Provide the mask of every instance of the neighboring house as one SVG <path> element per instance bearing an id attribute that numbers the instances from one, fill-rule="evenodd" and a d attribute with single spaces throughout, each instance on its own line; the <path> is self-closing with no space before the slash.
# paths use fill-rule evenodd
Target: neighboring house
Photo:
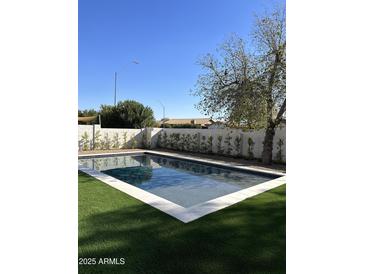
<path id="1" fill-rule="evenodd" d="M 209 124 L 208 129 L 217 129 L 234 128 L 243 128 L 238 125 L 229 125 L 228 123 L 221 121 L 214 121 L 210 126 Z M 281 123 L 277 126 L 281 129 L 286 127 L 286 120 L 285 118 L 280 122 Z"/>
<path id="2" fill-rule="evenodd" d="M 213 122 L 214 121 L 209 118 L 191 118 L 181 119 L 165 118 L 158 122 L 161 127 L 177 127 L 181 126 L 182 127 L 186 127 L 190 126 L 192 127 L 196 126 L 199 127 L 206 128 L 212 124 Z"/>
<path id="3" fill-rule="evenodd" d="M 210 126 L 209 124 L 208 129 L 223 129 L 228 127 L 225 122 L 220 121 L 217 121 L 213 122 Z"/>

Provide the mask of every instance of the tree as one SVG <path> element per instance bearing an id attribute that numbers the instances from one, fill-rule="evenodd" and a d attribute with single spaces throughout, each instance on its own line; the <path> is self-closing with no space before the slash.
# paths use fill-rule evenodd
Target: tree
<path id="1" fill-rule="evenodd" d="M 116 106 L 105 105 L 101 105 L 101 118 L 103 127 L 116 128 L 141 128 L 155 125 L 155 121 L 152 109 L 151 108 L 140 103 L 132 100 L 120 101 Z"/>
<path id="2" fill-rule="evenodd" d="M 273 140 L 276 128 L 282 120 L 286 110 L 286 36 L 285 9 L 278 9 L 271 13 L 257 18 L 252 33 L 251 47 L 247 47 L 242 39 L 234 35 L 224 42 L 219 49 L 220 55 L 219 59 L 209 53 L 198 62 L 206 72 L 200 75 L 197 81 L 196 88 L 193 94 L 202 98 L 196 107 L 206 115 L 220 119 L 225 119 L 232 125 L 238 126 L 248 129 L 265 129 L 265 134 L 262 161 L 266 164 L 271 163 L 272 159 Z"/>

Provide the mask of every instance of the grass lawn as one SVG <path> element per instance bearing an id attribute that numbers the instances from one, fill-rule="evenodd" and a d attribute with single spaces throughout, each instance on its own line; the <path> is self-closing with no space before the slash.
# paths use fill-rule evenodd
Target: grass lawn
<path id="1" fill-rule="evenodd" d="M 137 200 L 85 174 L 80 172 L 79 177 L 79 257 L 100 258 L 125 258 L 125 265 L 93 265 L 89 266 L 79 265 L 79 273 L 146 273 L 150 274 L 181 273 L 217 273 L 221 274 L 230 273 L 285 273 L 285 257 L 286 253 L 285 238 L 285 185 L 254 197 L 189 223 L 185 224 L 156 209 Z"/>

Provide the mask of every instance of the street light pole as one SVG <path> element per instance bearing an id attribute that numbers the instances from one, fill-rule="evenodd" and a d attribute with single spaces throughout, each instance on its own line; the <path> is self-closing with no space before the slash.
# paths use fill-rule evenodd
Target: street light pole
<path id="1" fill-rule="evenodd" d="M 163 109 L 163 119 L 165 119 L 165 107 L 162 103 L 162 102 L 158 100 L 158 102 L 159 102 Z"/>
<path id="2" fill-rule="evenodd" d="M 114 106 L 116 106 L 116 91 L 117 77 L 117 72 L 115 72 L 115 81 L 114 96 Z"/>
<path id="3" fill-rule="evenodd" d="M 116 97 L 117 89 L 117 72 L 115 72 L 115 81 L 114 85 L 115 83 L 114 88 L 114 106 L 116 106 L 117 98 L 116 99 L 117 95 Z M 134 60 L 130 63 L 136 64 L 134 65 L 138 65 L 139 63 L 138 61 Z"/>

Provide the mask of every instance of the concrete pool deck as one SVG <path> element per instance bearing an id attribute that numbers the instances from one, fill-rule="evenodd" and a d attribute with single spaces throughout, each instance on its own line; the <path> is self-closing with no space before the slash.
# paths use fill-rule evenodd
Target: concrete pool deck
<path id="1" fill-rule="evenodd" d="M 98 171 L 79 165 L 79 170 L 145 203 L 168 214 L 173 217 L 185 223 L 193 221 L 206 215 L 217 211 L 269 190 L 277 187 L 286 183 L 285 173 L 277 170 L 270 170 L 248 166 L 237 165 L 218 160 L 214 160 L 207 158 L 197 157 L 184 154 L 162 151 L 137 149 L 139 150 L 128 150 L 98 153 L 84 153 L 79 155 L 80 159 L 85 157 L 100 156 L 112 156 L 135 153 L 149 153 L 161 156 L 169 156 L 184 160 L 188 160 L 203 163 L 218 165 L 224 167 L 230 167 L 238 170 L 255 172 L 275 175 L 279 177 L 233 193 L 226 195 L 186 208 L 153 194 Z"/>

